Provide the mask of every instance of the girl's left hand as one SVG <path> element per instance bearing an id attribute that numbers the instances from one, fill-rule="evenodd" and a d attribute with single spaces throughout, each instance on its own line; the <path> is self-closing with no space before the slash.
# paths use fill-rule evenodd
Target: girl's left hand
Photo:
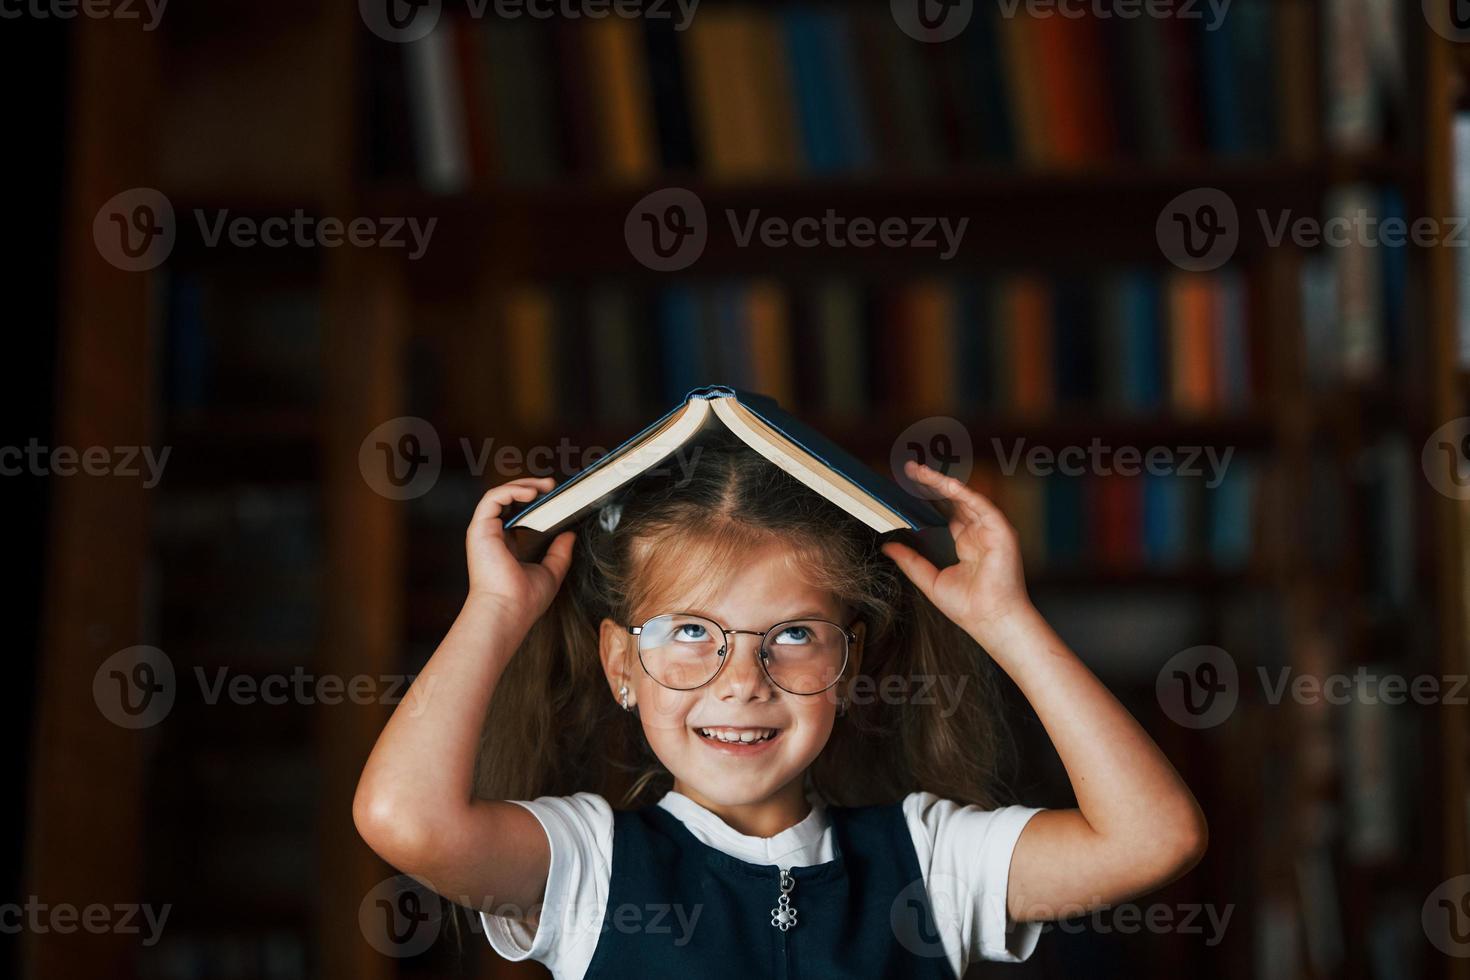
<path id="1" fill-rule="evenodd" d="M 944 476 L 929 466 L 910 460 L 905 463 L 905 475 L 942 495 L 935 505 L 948 519 L 959 563 L 940 570 L 912 548 L 897 542 L 886 542 L 881 548 L 936 607 L 984 645 L 1010 618 L 1030 608 L 1016 531 L 995 504 L 954 477 Z"/>

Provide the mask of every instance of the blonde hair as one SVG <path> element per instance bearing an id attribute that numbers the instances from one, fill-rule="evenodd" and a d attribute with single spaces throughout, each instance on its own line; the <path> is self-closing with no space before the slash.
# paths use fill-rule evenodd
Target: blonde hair
<path id="1" fill-rule="evenodd" d="M 636 714 L 622 710 L 610 692 L 599 653 L 599 624 L 605 617 L 626 625 L 661 596 L 696 587 L 717 595 L 742 557 L 774 543 L 787 547 L 791 570 L 846 604 L 867 627 L 859 671 L 867 691 L 886 691 L 885 678 L 903 691 L 912 679 L 945 680 L 942 690 L 961 693 L 953 705 L 930 698 L 855 698 L 808 773 L 813 787 L 830 803 L 851 806 L 894 802 L 921 788 L 965 805 L 996 806 L 1011 753 L 991 661 L 974 640 L 935 608 L 879 550 L 872 531 L 732 437 L 707 434 L 662 471 L 641 476 L 623 492 L 617 521 L 600 521 L 595 513 L 578 525 L 571 571 L 545 614 L 536 622 L 502 676 L 488 713 L 477 762 L 476 794 L 484 799 L 523 799 L 588 791 L 599 793 L 620 809 L 649 805 L 672 787 L 673 778 L 649 748 Z"/>

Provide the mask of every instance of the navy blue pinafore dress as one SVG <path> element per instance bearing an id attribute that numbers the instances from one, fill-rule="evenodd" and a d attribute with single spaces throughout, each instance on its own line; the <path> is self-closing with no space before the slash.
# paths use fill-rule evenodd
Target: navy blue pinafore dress
<path id="1" fill-rule="evenodd" d="M 904 977 L 916 980 L 957 980 L 940 943 L 908 826 L 899 803 L 861 807 L 827 806 L 834 836 L 834 859 L 823 864 L 788 869 L 744 862 L 699 840 L 677 817 L 657 805 L 615 813 L 610 887 L 601 935 L 585 976 L 591 978 L 672 978 L 679 980 L 748 980 L 754 976 L 779 980 Z"/>

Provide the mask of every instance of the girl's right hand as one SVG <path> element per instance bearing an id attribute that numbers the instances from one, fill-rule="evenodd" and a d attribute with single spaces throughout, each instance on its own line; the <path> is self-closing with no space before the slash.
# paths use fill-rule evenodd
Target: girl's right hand
<path id="1" fill-rule="evenodd" d="M 503 608 L 507 613 L 528 623 L 534 622 L 549 606 L 570 567 L 574 531 L 564 531 L 554 539 L 540 562 L 521 562 L 511 550 L 505 537 L 501 513 L 513 501 L 530 501 L 554 486 L 555 481 L 550 476 L 519 478 L 493 488 L 483 496 L 474 513 L 466 535 L 466 548 L 471 598 L 483 598 Z"/>

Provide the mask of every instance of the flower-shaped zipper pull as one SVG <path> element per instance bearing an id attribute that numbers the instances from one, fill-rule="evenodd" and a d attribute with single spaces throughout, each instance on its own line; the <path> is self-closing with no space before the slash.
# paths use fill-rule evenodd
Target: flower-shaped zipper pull
<path id="1" fill-rule="evenodd" d="M 771 910 L 771 924 L 785 932 L 797 923 L 797 910 L 791 905 L 789 894 L 794 886 L 794 879 L 784 867 L 780 872 L 780 887 L 781 891 L 777 906 Z"/>

